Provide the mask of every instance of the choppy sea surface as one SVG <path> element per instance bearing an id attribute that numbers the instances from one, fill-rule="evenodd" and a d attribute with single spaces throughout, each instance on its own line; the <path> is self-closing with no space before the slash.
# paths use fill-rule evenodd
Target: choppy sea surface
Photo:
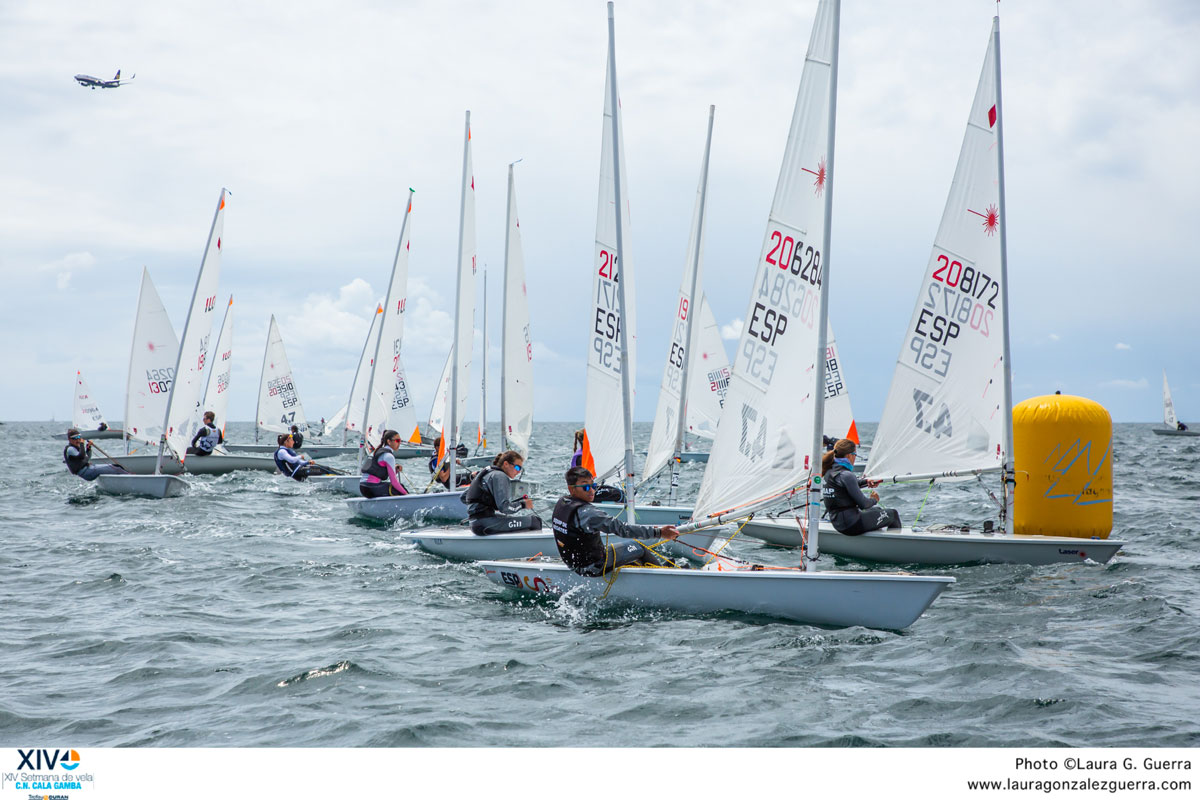
<path id="1" fill-rule="evenodd" d="M 905 632 L 821 628 L 738 614 L 696 615 L 524 597 L 489 583 L 476 565 L 447 562 L 395 541 L 392 530 L 355 522 L 341 497 L 264 472 L 192 478 L 188 495 L 164 501 L 103 497 L 61 465 L 63 424 L 7 422 L 0 429 L 0 744 L 69 740 L 72 746 L 972 746 L 1200 746 L 1200 439 L 1157 437 L 1146 424 L 1114 426 L 1115 536 L 1128 543 L 1110 563 L 1035 567 L 1002 565 L 912 569 L 958 580 Z M 569 456 L 573 424 L 538 424 L 526 473 L 542 485 L 536 508 L 547 518 Z M 989 502 L 977 484 L 935 486 L 922 513 L 923 522 L 978 522 L 988 516 Z M 794 565 L 797 554 L 738 538 L 731 551 L 756 561 Z M 888 488 L 883 498 L 911 522 L 925 495 L 925 487 Z M 680 482 L 686 496 L 698 489 L 703 465 L 686 465 Z M 429 475 L 422 461 L 407 461 L 405 471 L 423 486 Z M 829 568 L 886 569 L 823 557 Z M 250 440 L 250 425 L 232 423 L 229 437 Z M 644 448 L 650 425 L 635 428 Z"/>

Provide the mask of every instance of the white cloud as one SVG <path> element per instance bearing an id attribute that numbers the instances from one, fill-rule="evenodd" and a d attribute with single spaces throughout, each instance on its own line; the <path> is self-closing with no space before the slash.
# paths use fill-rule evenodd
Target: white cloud
<path id="1" fill-rule="evenodd" d="M 1115 379 L 1104 382 L 1100 385 L 1102 386 L 1120 389 L 1130 389 L 1135 390 L 1148 388 L 1148 381 L 1144 377 L 1136 380 L 1124 379 Z"/>
<path id="2" fill-rule="evenodd" d="M 56 274 L 55 283 L 57 289 L 62 290 L 69 289 L 72 274 L 89 269 L 96 263 L 96 258 L 89 252 L 70 253 L 58 260 L 40 265 L 36 269 L 40 272 L 52 272 Z"/>
<path id="3" fill-rule="evenodd" d="M 722 339 L 735 341 L 739 339 L 741 335 L 744 322 L 740 317 L 731 322 L 720 327 L 720 334 Z"/>
<path id="4" fill-rule="evenodd" d="M 1133 348 L 1129 345 L 1123 342 L 1119 342 L 1115 344 L 1115 349 L 1121 351 L 1128 351 Z"/>
<path id="5" fill-rule="evenodd" d="M 1060 341 L 1060 336 L 1054 332 L 1049 335 L 1049 340 L 1053 342 Z"/>

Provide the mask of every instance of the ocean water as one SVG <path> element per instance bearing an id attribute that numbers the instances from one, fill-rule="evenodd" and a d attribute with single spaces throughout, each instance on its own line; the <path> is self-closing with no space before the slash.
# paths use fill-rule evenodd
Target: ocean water
<path id="1" fill-rule="evenodd" d="M 1200 739 L 1200 440 L 1153 437 L 1148 424 L 1115 426 L 1115 531 L 1128 545 L 1107 565 L 973 566 L 915 571 L 953 575 L 959 581 L 907 630 L 825 629 L 736 613 L 696 615 L 528 598 L 493 585 L 471 564 L 449 563 L 394 541 L 391 530 L 354 521 L 341 498 L 266 472 L 194 478 L 187 496 L 163 501 L 102 497 L 61 465 L 61 424 L 7 422 L 0 429 L 0 723 L 0 742 L 70 741 L 71 746 L 972 746 L 1198 746 Z M 574 425 L 538 424 L 526 473 L 542 484 L 537 506 L 545 518 L 561 486 Z M 982 521 L 989 502 L 976 484 L 935 487 L 921 515 L 925 523 Z M 796 554 L 735 538 L 733 552 L 760 562 L 794 564 Z M 886 490 L 883 500 L 911 521 L 926 494 L 924 486 Z M 685 494 L 695 494 L 703 467 L 688 465 L 681 480 Z M 408 461 L 406 471 L 422 486 L 429 474 L 421 461 Z M 249 426 L 233 424 L 230 438 L 250 439 Z M 829 567 L 875 568 L 824 558 Z M 644 445 L 650 426 L 638 425 L 635 432 Z"/>

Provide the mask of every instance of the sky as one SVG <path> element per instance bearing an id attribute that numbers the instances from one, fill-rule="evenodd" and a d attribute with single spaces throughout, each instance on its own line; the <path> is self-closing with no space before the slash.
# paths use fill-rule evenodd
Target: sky
<path id="1" fill-rule="evenodd" d="M 488 268 L 489 420 L 499 416 L 500 306 L 507 167 L 514 160 L 534 346 L 535 420 L 582 420 L 607 42 L 607 8 L 602 0 L 257 2 L 8 2 L 0 4 L 0 335 L 0 420 L 70 418 L 74 370 L 81 369 L 106 417 L 121 418 L 141 267 L 148 267 L 177 330 L 182 327 L 219 190 L 229 188 L 219 296 L 235 298 L 231 420 L 252 420 L 269 318 L 276 315 L 308 418 L 330 417 L 345 401 L 374 306 L 385 292 L 409 186 L 415 190 L 404 357 L 420 417 L 427 413 L 451 336 L 464 111 L 471 110 L 480 262 Z M 1098 400 L 1118 422 L 1158 421 L 1165 368 L 1181 419 L 1200 421 L 1199 283 L 1195 242 L 1200 193 L 1200 7 L 1190 0 L 1005 1 L 1000 5 L 1014 399 L 1061 391 Z M 704 0 L 665 2 L 630 0 L 616 4 L 616 48 L 632 220 L 626 265 L 637 285 L 636 420 L 653 418 L 684 258 L 710 103 L 716 106 L 708 200 L 704 287 L 733 349 L 744 316 L 816 6 L 815 0 Z M 946 197 L 997 4 L 986 0 L 846 1 L 842 17 L 832 238 L 826 262 L 832 318 L 857 419 L 878 421 Z M 115 90 L 86 90 L 71 79 L 78 72 L 109 78 L 118 68 L 136 80 Z"/>

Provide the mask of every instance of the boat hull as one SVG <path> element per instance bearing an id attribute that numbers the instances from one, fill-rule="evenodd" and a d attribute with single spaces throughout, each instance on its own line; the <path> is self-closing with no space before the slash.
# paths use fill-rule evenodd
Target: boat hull
<path id="1" fill-rule="evenodd" d="M 319 490 L 338 492 L 350 495 L 359 495 L 360 475 L 323 475 L 321 476 L 312 476 L 305 481 Z"/>
<path id="2" fill-rule="evenodd" d="M 1200 430 L 1181 430 L 1153 428 L 1152 430 L 1154 434 L 1162 436 L 1200 436 Z"/>
<path id="3" fill-rule="evenodd" d="M 115 439 L 122 439 L 124 434 L 123 430 L 110 428 L 103 431 L 95 430 L 86 430 L 80 432 L 81 437 L 86 440 Z M 56 438 L 66 440 L 68 436 L 64 433 L 56 436 Z"/>
<path id="4" fill-rule="evenodd" d="M 775 617 L 803 623 L 833 627 L 861 626 L 871 628 L 897 630 L 910 626 L 955 579 L 950 577 L 870 572 L 804 572 L 799 570 L 723 571 L 626 567 L 613 576 L 594 578 L 581 577 L 560 563 L 544 561 L 511 561 L 493 560 L 480 562 L 486 576 L 497 584 L 529 593 L 556 596 L 571 591 L 608 602 L 662 608 L 692 613 L 715 613 L 729 610 Z"/>
<path id="5" fill-rule="evenodd" d="M 297 449 L 297 453 L 303 453 L 314 459 L 338 456 L 358 453 L 359 449 L 357 446 L 313 445 Z M 261 453 L 274 454 L 280 447 L 276 444 L 241 444 L 229 442 L 225 442 L 224 447 L 232 452 L 251 453 Z"/>
<path id="6" fill-rule="evenodd" d="M 548 529 L 481 536 L 474 535 L 468 528 L 439 528 L 399 533 L 397 539 L 414 544 L 430 553 L 447 559 L 469 561 L 528 558 L 540 555 L 554 556 L 557 552 L 552 534 Z"/>
<path id="7" fill-rule="evenodd" d="M 894 531 L 875 531 L 857 536 L 847 536 L 836 531 L 827 523 L 822 523 L 819 530 L 819 548 L 822 553 L 880 563 L 942 565 L 997 563 L 1040 565 L 1089 561 L 1106 564 L 1125 543 L 1119 540 L 1045 536 L 1018 536 L 1000 533 L 985 534 L 980 532 L 954 533 L 914 532 L 909 529 Z M 742 534 L 779 546 L 799 547 L 801 543 L 800 527 L 795 520 L 773 519 L 753 519 L 742 528 Z"/>
<path id="8" fill-rule="evenodd" d="M 460 498 L 462 490 L 457 491 L 416 494 L 388 497 L 347 499 L 347 503 L 353 513 L 358 516 L 382 522 L 390 522 L 403 519 L 458 521 L 467 518 L 467 508 Z"/>
<path id="9" fill-rule="evenodd" d="M 469 467 L 478 467 L 487 466 L 492 464 L 495 456 L 491 455 L 480 455 L 466 458 L 460 459 L 463 465 Z"/>
<path id="10" fill-rule="evenodd" d="M 685 451 L 680 453 L 679 458 L 681 462 L 706 463 L 708 462 L 710 454 L 707 452 Z"/>
<path id="11" fill-rule="evenodd" d="M 704 561 L 707 555 L 703 550 L 711 550 L 719 528 L 700 531 L 681 535 L 677 540 L 665 545 L 665 553 L 675 557 L 685 557 L 693 560 Z M 651 525 L 670 525 L 679 526 L 690 521 L 692 508 L 680 506 L 645 506 L 635 505 L 636 524 Z M 613 503 L 594 503 L 593 505 L 612 516 L 625 521 L 625 506 Z"/>
<path id="12" fill-rule="evenodd" d="M 194 456 L 187 459 L 184 465 L 169 456 L 163 457 L 162 474 L 175 475 L 185 472 L 192 474 L 213 474 L 218 475 L 240 470 L 254 470 L 276 472 L 277 468 L 273 459 L 259 456 L 245 456 L 218 454 L 207 456 Z M 157 453 L 118 456 L 115 461 L 110 458 L 92 458 L 93 464 L 116 463 L 135 475 L 154 475 L 157 459 Z"/>
<path id="13" fill-rule="evenodd" d="M 186 481 L 175 475 L 160 474 L 152 475 L 98 475 L 95 482 L 98 492 L 113 495 L 136 496 L 160 499 L 179 496 L 185 493 L 188 487 Z"/>

